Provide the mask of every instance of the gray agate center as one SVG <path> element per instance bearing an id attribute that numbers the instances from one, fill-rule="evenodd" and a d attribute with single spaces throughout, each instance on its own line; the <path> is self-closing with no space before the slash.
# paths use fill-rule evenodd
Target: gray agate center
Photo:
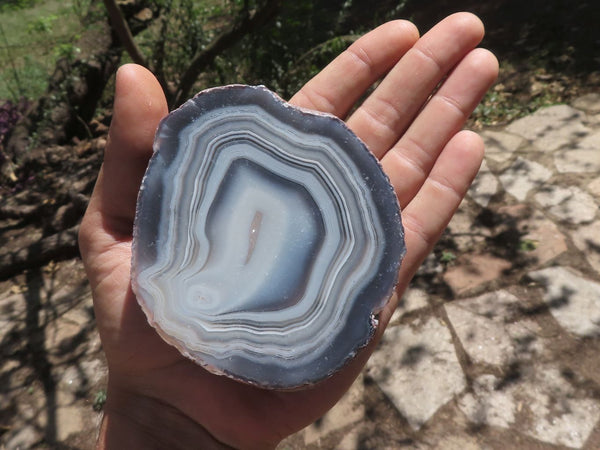
<path id="1" fill-rule="evenodd" d="M 132 265 L 132 287 L 151 324 L 167 342 L 210 371 L 266 388 L 291 389 L 315 383 L 335 373 L 369 342 L 377 325 L 375 317 L 391 296 L 404 250 L 403 233 L 396 196 L 379 164 L 361 141 L 338 118 L 292 107 L 265 88 L 236 85 L 204 91 L 162 120 L 157 132 L 154 153 L 141 186 L 135 220 Z"/>

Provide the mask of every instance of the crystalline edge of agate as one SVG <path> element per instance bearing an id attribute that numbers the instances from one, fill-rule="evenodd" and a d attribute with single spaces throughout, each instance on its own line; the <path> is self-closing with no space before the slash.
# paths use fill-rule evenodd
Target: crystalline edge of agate
<path id="1" fill-rule="evenodd" d="M 237 84 L 206 89 L 202 91 L 163 118 L 157 128 L 153 148 L 153 154 L 141 182 L 136 205 L 136 212 L 134 220 L 131 265 L 132 269 L 131 284 L 135 296 L 149 323 L 167 344 L 173 346 L 184 356 L 213 374 L 227 377 L 240 382 L 265 389 L 289 391 L 307 388 L 327 379 L 339 371 L 355 358 L 358 353 L 370 343 L 379 324 L 378 315 L 391 298 L 398 281 L 399 270 L 406 251 L 403 226 L 400 215 L 400 206 L 394 190 L 378 159 L 372 154 L 364 142 L 350 130 L 344 121 L 331 114 L 292 105 L 264 86 L 250 86 Z M 377 175 L 385 181 L 378 184 L 383 188 L 381 195 L 373 194 L 372 197 L 377 205 L 375 209 L 380 216 L 385 213 L 385 217 L 380 218 L 384 229 L 395 228 L 398 233 L 397 239 L 393 239 L 390 246 L 387 238 L 388 247 L 395 247 L 389 251 L 385 251 L 386 256 L 380 263 L 380 267 L 387 266 L 387 270 L 379 270 L 377 279 L 382 277 L 382 272 L 393 272 L 393 277 L 387 283 L 388 287 L 382 297 L 382 303 L 373 307 L 365 320 L 369 320 L 370 328 L 369 333 L 365 340 L 354 347 L 354 351 L 348 354 L 342 362 L 318 379 L 289 386 L 274 385 L 258 380 L 245 378 L 238 374 L 223 370 L 193 355 L 186 349 L 186 345 L 163 331 L 160 326 L 154 319 L 153 313 L 138 294 L 139 290 L 133 274 L 136 266 L 136 247 L 140 233 L 139 220 L 140 206 L 149 172 L 156 162 L 159 148 L 159 131 L 170 122 L 174 121 L 173 117 L 185 114 L 186 106 L 200 97 L 222 91 L 249 88 L 267 94 L 272 98 L 271 108 L 280 109 L 318 120 L 327 120 L 341 128 L 348 138 L 354 139 L 364 151 L 359 156 L 369 159 L 366 165 L 357 164 L 363 177 L 369 164 L 378 169 Z M 198 118 L 187 116 L 175 130 L 174 135 Z M 368 291 L 372 284 L 378 283 L 374 280 L 360 292 Z M 175 153 L 180 149 L 177 143 Z M 160 220 L 155 220 L 157 227 Z"/>

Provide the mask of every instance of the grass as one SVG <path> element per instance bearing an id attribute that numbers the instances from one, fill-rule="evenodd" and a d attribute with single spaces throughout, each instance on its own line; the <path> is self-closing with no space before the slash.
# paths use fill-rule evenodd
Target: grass
<path id="1" fill-rule="evenodd" d="M 31 7 L 19 8 L 4 7 L 0 12 L 0 100 L 6 99 L 17 100 L 20 96 L 32 99 L 40 96 L 46 88 L 48 77 L 53 69 L 56 59 L 64 54 L 67 50 L 76 51 L 74 44 L 84 28 L 81 19 L 87 7 L 88 1 L 77 0 L 67 1 L 47 0 L 34 3 Z"/>

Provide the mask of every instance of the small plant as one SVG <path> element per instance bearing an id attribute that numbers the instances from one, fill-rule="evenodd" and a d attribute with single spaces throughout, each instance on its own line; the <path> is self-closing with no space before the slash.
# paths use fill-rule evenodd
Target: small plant
<path id="1" fill-rule="evenodd" d="M 71 43 L 62 43 L 57 45 L 54 49 L 54 54 L 57 59 L 64 58 L 68 60 L 68 61 L 72 61 L 77 55 L 81 53 L 80 48 L 76 46 Z"/>
<path id="2" fill-rule="evenodd" d="M 443 264 L 448 265 L 452 263 L 456 260 L 457 256 L 452 252 L 448 250 L 443 250 L 440 258 L 440 262 Z"/>
<path id="3" fill-rule="evenodd" d="M 107 398 L 107 394 L 105 389 L 100 389 L 96 394 L 94 398 L 93 405 L 94 412 L 95 411 L 101 411 L 103 408 L 106 402 Z"/>
<path id="4" fill-rule="evenodd" d="M 536 249 L 538 245 L 538 242 L 534 240 L 530 239 L 522 239 L 519 243 L 519 250 L 523 252 L 528 252 L 532 251 Z"/>
<path id="5" fill-rule="evenodd" d="M 54 14 L 49 14 L 51 15 L 40 17 L 38 18 L 27 26 L 27 33 L 51 33 L 54 22 L 58 19 L 58 16 Z"/>

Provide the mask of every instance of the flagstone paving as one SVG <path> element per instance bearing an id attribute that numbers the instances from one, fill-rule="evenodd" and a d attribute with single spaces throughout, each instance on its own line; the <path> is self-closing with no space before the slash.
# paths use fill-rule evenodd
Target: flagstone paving
<path id="1" fill-rule="evenodd" d="M 485 130 L 486 158 L 479 175 L 434 252 L 426 260 L 399 305 L 382 340 L 360 376 L 340 403 L 320 420 L 281 443 L 280 449 L 545 449 L 600 449 L 600 94 L 589 94 L 569 104 L 544 108 L 501 129 Z M 92 406 L 101 407 L 106 380 L 106 365 L 94 326 L 91 299 L 79 260 L 72 260 L 0 285 L 0 341 L 4 346 L 0 360 L 0 410 L 10 415 L 1 417 L 0 448 L 55 448 L 47 443 L 59 442 L 65 448 L 91 449 L 101 415 Z"/>
<path id="2" fill-rule="evenodd" d="M 353 393 L 353 410 L 344 402 L 346 420 L 320 428 L 319 422 L 284 442 L 280 448 L 332 448 L 499 449 L 516 448 L 555 449 L 559 448 L 600 449 L 600 119 L 600 95 L 589 94 L 571 103 L 544 108 L 501 129 L 483 131 L 487 155 L 478 177 L 434 254 L 421 269 L 364 372 L 361 384 L 362 403 Z"/>

